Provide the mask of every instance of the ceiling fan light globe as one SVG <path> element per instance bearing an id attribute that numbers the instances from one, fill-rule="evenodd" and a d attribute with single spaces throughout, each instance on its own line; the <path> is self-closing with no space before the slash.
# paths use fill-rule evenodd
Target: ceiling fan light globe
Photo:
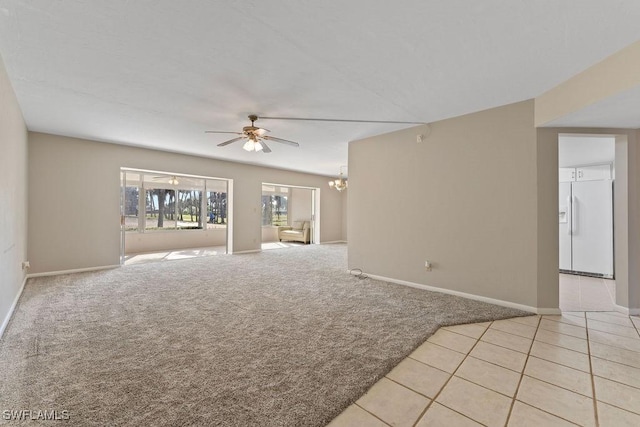
<path id="1" fill-rule="evenodd" d="M 250 152 L 255 150 L 254 147 L 254 142 L 251 140 L 247 140 L 243 146 L 243 149 Z"/>

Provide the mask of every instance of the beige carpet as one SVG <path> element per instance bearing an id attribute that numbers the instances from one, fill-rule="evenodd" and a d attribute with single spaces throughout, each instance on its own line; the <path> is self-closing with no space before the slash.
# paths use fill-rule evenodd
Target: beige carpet
<path id="1" fill-rule="evenodd" d="M 71 426 L 124 425 L 324 426 L 441 326 L 517 316 L 526 313 L 465 299 L 367 279 L 360 280 L 346 273 L 346 245 L 315 245 L 254 254 L 210 257 L 129 266 L 106 271 L 30 279 L 0 346 L 0 410 L 69 410 Z"/>

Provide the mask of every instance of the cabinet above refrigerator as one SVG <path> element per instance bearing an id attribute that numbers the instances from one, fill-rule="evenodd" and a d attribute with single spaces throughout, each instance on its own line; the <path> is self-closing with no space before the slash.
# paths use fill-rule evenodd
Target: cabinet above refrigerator
<path id="1" fill-rule="evenodd" d="M 582 181 L 605 180 L 613 179 L 613 169 L 612 164 L 601 164 L 597 165 L 593 165 L 573 167 L 567 167 L 559 168 L 559 182 L 573 182 Z"/>

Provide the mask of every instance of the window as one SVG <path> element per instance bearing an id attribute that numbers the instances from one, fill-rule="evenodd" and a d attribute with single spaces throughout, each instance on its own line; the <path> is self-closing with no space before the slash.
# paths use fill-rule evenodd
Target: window
<path id="1" fill-rule="evenodd" d="M 177 227 L 183 229 L 201 229 L 203 219 L 201 215 L 202 209 L 202 196 L 203 192 L 198 190 L 178 190 L 178 219 Z"/>
<path id="2" fill-rule="evenodd" d="M 263 185 L 262 200 L 262 226 L 282 226 L 288 224 L 288 195 L 289 189 L 286 187 L 282 187 Z"/>
<path id="3" fill-rule="evenodd" d="M 139 218 L 138 216 L 139 206 L 140 189 L 135 183 L 138 179 L 133 177 L 134 185 L 131 185 L 127 182 L 123 188 L 124 192 L 124 207 L 123 211 L 124 215 L 124 226 L 126 231 L 138 230 Z"/>
<path id="4" fill-rule="evenodd" d="M 175 190 L 163 188 L 155 188 L 145 190 L 146 199 L 145 222 L 144 230 L 172 229 L 176 229 L 175 194 Z"/>
<path id="5" fill-rule="evenodd" d="M 207 228 L 216 228 L 216 226 L 225 226 L 227 222 L 227 193 L 220 191 L 207 191 Z"/>
<path id="6" fill-rule="evenodd" d="M 210 179 L 159 173 L 155 174 L 139 171 L 123 170 L 122 175 L 122 201 L 123 223 L 126 232 L 148 232 L 170 230 L 199 230 L 217 228 L 225 228 L 227 224 L 227 181 L 220 179 Z"/>

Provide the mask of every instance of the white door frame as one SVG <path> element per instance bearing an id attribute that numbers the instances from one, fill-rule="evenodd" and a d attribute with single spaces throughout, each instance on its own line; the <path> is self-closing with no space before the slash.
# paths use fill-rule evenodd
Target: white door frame
<path id="1" fill-rule="evenodd" d="M 320 244 L 320 188 L 307 186 L 285 184 L 269 182 L 262 182 L 262 185 L 275 186 L 291 188 L 307 189 L 312 191 L 312 207 L 311 228 L 312 232 L 310 240 L 310 244 Z"/>

